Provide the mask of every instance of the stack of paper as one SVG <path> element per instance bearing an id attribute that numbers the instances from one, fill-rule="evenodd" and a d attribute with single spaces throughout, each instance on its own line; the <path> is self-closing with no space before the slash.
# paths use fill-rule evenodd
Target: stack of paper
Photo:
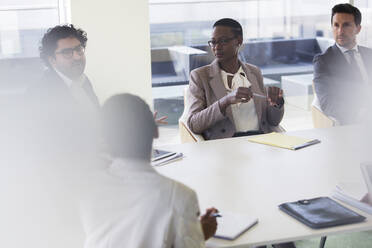
<path id="1" fill-rule="evenodd" d="M 152 158 L 151 162 L 152 166 L 159 166 L 164 165 L 177 160 L 181 159 L 183 156 L 183 154 L 181 153 L 167 151 L 155 149 L 153 151 Z"/>
<path id="2" fill-rule="evenodd" d="M 234 240 L 258 222 L 258 219 L 248 215 L 233 213 L 225 212 L 221 212 L 222 217 L 218 218 L 217 219 L 218 225 L 216 233 L 213 237 L 218 238 L 230 240 Z"/>
<path id="3" fill-rule="evenodd" d="M 311 145 L 315 144 L 320 143 L 320 141 L 316 139 L 307 139 L 288 135 L 280 133 L 273 132 L 267 134 L 259 135 L 251 137 L 248 139 L 249 141 L 268 145 L 284 148 L 288 149 L 295 150 Z"/>
<path id="4" fill-rule="evenodd" d="M 362 201 L 363 200 L 364 200 L 367 193 L 366 188 L 363 183 L 341 183 L 336 186 L 336 188 L 332 193 L 332 197 L 345 203 L 349 205 L 357 208 L 369 214 L 372 214 L 372 206 Z"/>

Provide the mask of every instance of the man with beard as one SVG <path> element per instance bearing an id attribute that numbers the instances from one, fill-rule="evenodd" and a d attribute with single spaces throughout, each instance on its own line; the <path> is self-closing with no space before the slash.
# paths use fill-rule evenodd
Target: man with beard
<path id="1" fill-rule="evenodd" d="M 61 109 L 78 110 L 83 111 L 87 115 L 96 114 L 99 107 L 99 101 L 88 78 L 84 73 L 86 63 L 85 50 L 87 43 L 87 35 L 84 30 L 75 28 L 71 23 L 67 25 L 58 25 L 49 29 L 42 39 L 40 48 L 40 57 L 48 67 L 39 83 L 33 86 L 28 90 L 28 94 L 34 102 L 39 102 L 40 105 L 44 105 L 57 104 L 58 107 L 64 107 Z M 155 120 L 157 124 L 166 124 L 166 115 Z M 52 101 L 40 103 L 45 99 L 48 99 Z"/>
<path id="2" fill-rule="evenodd" d="M 40 49 L 40 57 L 48 67 L 38 82 L 31 84 L 25 96 L 27 104 L 24 108 L 24 118 L 16 131 L 20 136 L 16 144 L 25 151 L 15 162 L 21 168 L 18 173 L 23 174 L 20 193 L 23 201 L 27 208 L 21 209 L 25 212 L 21 216 L 13 214 L 23 228 L 20 232 L 30 238 L 29 247 L 46 247 L 52 243 L 57 244 L 58 247 L 82 247 L 84 234 L 80 225 L 77 201 L 80 196 L 81 184 L 79 183 L 80 175 L 85 175 L 84 164 L 92 164 L 91 160 L 95 161 L 93 156 L 96 150 L 101 148 L 98 120 L 99 104 L 90 82 L 84 73 L 86 60 L 84 53 L 87 41 L 86 33 L 82 29 L 77 29 L 72 25 L 62 25 L 50 28 L 42 38 Z M 46 233 L 48 237 L 41 238 L 38 233 Z M 33 196 L 28 199 L 26 195 Z"/>
<path id="3" fill-rule="evenodd" d="M 31 86 L 27 92 L 27 97 L 30 101 L 31 110 L 30 113 L 33 119 L 37 119 L 35 127 L 39 133 L 38 137 L 48 137 L 48 130 L 54 137 L 58 136 L 58 141 L 69 142 L 77 137 L 82 141 L 87 139 L 89 144 L 93 138 L 101 138 L 95 137 L 99 132 L 98 118 L 99 110 L 99 101 L 88 78 L 84 73 L 86 63 L 85 50 L 87 43 L 87 35 L 84 30 L 75 28 L 71 23 L 66 25 L 58 25 L 48 30 L 43 37 L 41 42 L 40 51 L 40 57 L 46 65 L 47 69 L 44 73 L 42 79 L 37 83 Z M 166 124 L 166 115 L 156 120 L 156 124 Z"/>
<path id="4" fill-rule="evenodd" d="M 31 137 L 37 137 L 38 143 L 49 149 L 53 153 L 61 150 L 68 151 L 66 150 L 74 151 L 78 146 L 81 150 L 88 144 L 94 144 L 98 137 L 99 129 L 98 122 L 99 104 L 98 99 L 88 78 L 84 73 L 86 62 L 85 53 L 85 49 L 87 42 L 87 37 L 86 32 L 80 29 L 76 29 L 72 24 L 67 25 L 59 25 L 49 29 L 42 38 L 40 49 L 40 57 L 47 67 L 41 79 L 30 87 L 26 93 L 30 111 L 28 116 L 31 124 Z M 78 140 L 85 143 L 78 144 Z"/>
<path id="5" fill-rule="evenodd" d="M 85 53 L 85 49 L 87 42 L 87 35 L 83 30 L 77 29 L 72 25 L 61 25 L 49 29 L 42 39 L 40 48 L 40 57 L 48 67 L 39 83 L 31 87 L 28 92 L 29 96 L 33 98 L 32 100 L 39 101 L 33 97 L 38 96 L 40 102 L 46 98 L 53 100 L 42 104 L 55 104 L 66 107 L 70 106 L 73 110 L 77 107 L 88 112 L 96 111 L 99 105 L 98 100 L 94 92 L 91 84 L 84 72 L 86 62 Z"/>

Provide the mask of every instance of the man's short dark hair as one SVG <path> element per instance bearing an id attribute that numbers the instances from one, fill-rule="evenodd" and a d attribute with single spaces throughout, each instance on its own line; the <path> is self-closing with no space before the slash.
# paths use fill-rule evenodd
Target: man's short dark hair
<path id="1" fill-rule="evenodd" d="M 225 26 L 230 27 L 232 31 L 236 37 L 241 36 L 243 39 L 243 32 L 241 24 L 235 20 L 230 18 L 224 18 L 219 20 L 214 23 L 213 28 L 217 26 Z"/>
<path id="2" fill-rule="evenodd" d="M 341 13 L 352 14 L 354 17 L 354 21 L 357 26 L 361 24 L 362 17 L 361 13 L 358 8 L 357 8 L 350 4 L 346 3 L 344 4 L 339 4 L 335 5 L 332 9 L 331 24 L 333 23 L 333 16 L 337 13 Z"/>
<path id="3" fill-rule="evenodd" d="M 48 59 L 49 56 L 55 56 L 55 52 L 57 48 L 57 42 L 61 39 L 72 37 L 78 39 L 83 47 L 86 47 L 87 40 L 87 35 L 85 31 L 81 29 L 77 29 L 71 24 L 67 24 L 65 25 L 58 25 L 54 27 L 47 30 L 42 39 L 41 44 L 39 48 L 40 54 L 40 58 L 45 62 L 47 66 L 50 66 Z"/>
<path id="4" fill-rule="evenodd" d="M 108 146 L 109 152 L 113 157 L 136 158 L 151 158 L 152 142 L 157 128 L 151 111 L 149 107 L 140 97 L 129 94 L 119 94 L 111 97 L 105 102 L 102 108 L 102 120 L 105 140 Z"/>

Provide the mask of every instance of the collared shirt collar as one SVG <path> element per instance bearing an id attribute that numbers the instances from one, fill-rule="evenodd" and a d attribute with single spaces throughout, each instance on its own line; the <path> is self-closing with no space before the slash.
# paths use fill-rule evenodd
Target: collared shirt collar
<path id="1" fill-rule="evenodd" d="M 229 73 L 225 71 L 221 68 L 221 71 L 223 74 L 233 76 L 237 74 L 244 75 L 243 77 L 245 77 L 245 73 L 241 65 L 240 66 L 237 72 L 233 74 L 231 73 Z"/>
<path id="2" fill-rule="evenodd" d="M 210 65 L 211 65 L 211 68 L 209 72 L 210 77 L 214 77 L 218 75 L 220 75 L 222 69 L 221 68 L 217 59 L 214 59 Z M 238 59 L 240 67 L 242 67 L 243 72 L 245 73 L 244 70 L 244 63 L 243 63 L 239 60 Z"/>
<path id="3" fill-rule="evenodd" d="M 350 50 L 356 50 L 354 51 L 358 52 L 358 45 L 356 44 L 353 48 L 349 49 L 345 48 L 341 46 L 336 42 L 336 46 L 339 48 L 342 53 L 344 53 Z"/>
<path id="4" fill-rule="evenodd" d="M 64 83 L 65 83 L 68 88 L 71 88 L 72 84 L 76 84 L 81 87 L 85 81 L 86 77 L 84 73 L 77 79 L 75 80 L 73 80 L 64 75 L 63 73 L 59 71 L 54 67 L 53 68 L 56 72 L 62 79 Z"/>

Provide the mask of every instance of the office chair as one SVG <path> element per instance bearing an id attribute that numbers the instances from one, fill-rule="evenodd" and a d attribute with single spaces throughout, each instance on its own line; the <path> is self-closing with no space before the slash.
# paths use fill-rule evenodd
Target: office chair
<path id="1" fill-rule="evenodd" d="M 200 142 L 205 140 L 202 135 L 196 134 L 191 131 L 187 124 L 187 121 L 189 109 L 189 104 L 188 100 L 189 88 L 187 85 L 184 89 L 184 110 L 182 115 L 179 120 L 179 131 L 181 142 L 181 143 L 194 142 Z"/>
<path id="2" fill-rule="evenodd" d="M 324 128 L 336 126 L 336 120 L 324 114 L 320 107 L 319 101 L 316 95 L 314 84 L 314 81 L 312 85 L 313 89 L 314 99 L 311 107 L 312 117 L 313 124 L 314 128 Z"/>

